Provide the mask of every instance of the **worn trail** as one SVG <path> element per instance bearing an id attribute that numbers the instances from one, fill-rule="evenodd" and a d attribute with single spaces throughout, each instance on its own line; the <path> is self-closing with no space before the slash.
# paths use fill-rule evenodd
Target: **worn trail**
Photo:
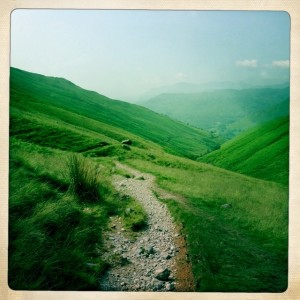
<path id="1" fill-rule="evenodd" d="M 101 280 L 100 285 L 101 290 L 156 291 L 173 291 L 171 290 L 189 291 L 193 290 L 193 279 L 190 266 L 186 259 L 186 252 L 184 238 L 179 233 L 165 205 L 159 201 L 152 191 L 155 186 L 154 181 L 155 177 L 149 174 L 142 173 L 136 170 L 117 163 L 117 168 L 121 168 L 133 175 L 133 178 L 125 178 L 121 176 L 115 176 L 113 182 L 117 190 L 123 194 L 131 196 L 142 204 L 148 216 L 148 225 L 146 229 L 139 233 L 136 238 L 130 237 L 122 227 L 122 223 L 120 217 L 115 217 L 111 218 L 111 231 L 107 233 L 105 245 L 107 249 L 105 255 L 108 261 L 114 258 L 118 263 L 109 270 Z M 164 192 L 164 198 L 168 197 L 168 193 Z M 175 197 L 170 194 L 170 198 Z"/>

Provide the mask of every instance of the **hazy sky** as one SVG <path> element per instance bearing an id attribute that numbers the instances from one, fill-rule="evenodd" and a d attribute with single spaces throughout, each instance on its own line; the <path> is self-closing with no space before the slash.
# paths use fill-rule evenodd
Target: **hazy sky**
<path id="1" fill-rule="evenodd" d="M 290 28 L 289 14 L 283 12 L 229 12 L 179 11 L 81 10 L 18 10 L 12 12 L 11 49 L 11 66 L 37 73 L 65 78 L 84 88 L 94 90 L 109 97 L 125 100 L 139 95 L 152 88 L 182 82 L 197 83 L 215 81 L 256 81 L 272 78 L 288 80 L 289 76 Z"/>

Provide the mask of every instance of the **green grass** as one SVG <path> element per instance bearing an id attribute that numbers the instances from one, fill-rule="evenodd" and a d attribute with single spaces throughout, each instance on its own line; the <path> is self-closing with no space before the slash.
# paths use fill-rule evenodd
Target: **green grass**
<path id="1" fill-rule="evenodd" d="M 96 169 L 96 165 L 92 163 L 88 160 L 77 154 L 73 154 L 68 158 L 67 164 L 69 172 L 70 182 L 70 192 L 78 196 L 82 201 L 90 203 L 99 203 L 104 198 L 107 193 L 107 189 L 105 185 L 101 184 L 98 178 L 98 170 Z M 105 194 L 102 196 L 101 194 Z"/>
<path id="2" fill-rule="evenodd" d="M 109 266 L 100 254 L 104 251 L 102 233 L 108 229 L 107 225 L 110 216 L 115 215 L 124 216 L 127 207 L 131 207 L 134 217 L 128 216 L 124 217 L 124 226 L 133 231 L 141 230 L 147 219 L 144 210 L 133 199 L 123 202 L 122 197 L 111 186 L 109 179 L 113 165 L 111 161 L 100 164 L 80 155 L 51 149 L 20 141 L 15 138 L 11 140 L 10 155 L 10 188 L 9 211 L 9 265 L 8 284 L 14 290 L 99 290 L 98 281 Z"/>
<path id="3" fill-rule="evenodd" d="M 160 115 L 140 106 L 116 100 L 112 100 L 95 92 L 85 90 L 80 88 L 64 79 L 44 76 L 23 71 L 15 68 L 11 68 L 10 79 L 10 89 L 11 105 L 25 111 L 29 110 L 49 114 L 53 109 L 57 110 L 62 109 L 112 126 L 121 128 L 126 131 L 133 134 L 160 144 L 167 151 L 181 155 L 196 158 L 211 150 L 218 148 L 218 144 L 205 131 L 188 126 L 164 116 Z"/>
<path id="4" fill-rule="evenodd" d="M 10 288 L 18 290 L 97 290 L 97 279 L 106 268 L 106 264 L 98 253 L 102 248 L 102 242 L 101 233 L 105 228 L 107 221 L 105 209 L 99 206 L 83 206 L 74 195 L 66 192 L 64 186 L 60 187 L 49 178 L 38 176 L 12 155 L 10 166 L 10 200 L 9 223 L 9 268 L 8 281 Z M 92 209 L 90 215 L 85 212 L 86 208 Z M 95 266 L 90 269 L 89 264 Z"/>
<path id="5" fill-rule="evenodd" d="M 250 138 L 246 135 L 240 137 L 232 156 L 229 150 L 225 156 L 242 164 L 245 171 L 248 167 L 257 168 L 269 181 L 261 180 L 167 153 L 163 150 L 195 158 L 214 147 L 196 131 L 160 117 L 150 118 L 149 111 L 108 99 L 95 93 L 83 90 L 65 80 L 45 77 L 12 69 L 11 83 L 10 122 L 9 284 L 12 289 L 39 290 L 97 290 L 97 280 L 108 266 L 101 256 L 103 251 L 102 234 L 107 228 L 109 216 L 116 215 L 120 216 L 127 231 L 141 230 L 147 226 L 147 217 L 142 207 L 133 199 L 117 193 L 110 184 L 112 175 L 117 174 L 130 178 L 132 174 L 114 169 L 114 161 L 119 160 L 141 170 L 156 175 L 159 186 L 185 197 L 185 201 L 165 200 L 176 221 L 181 224 L 186 238 L 188 255 L 192 265 L 197 291 L 268 292 L 281 292 L 287 287 L 288 191 L 285 179 L 287 173 L 282 172 L 278 181 L 278 170 L 285 170 L 275 158 L 280 154 L 285 166 L 288 151 L 287 144 L 287 125 L 285 121 L 273 132 L 274 126 L 270 126 L 268 130 L 257 132 Z M 123 149 L 121 142 L 130 138 L 133 142 L 129 149 Z M 236 143 L 232 141 L 222 147 L 221 151 L 232 148 Z M 220 206 L 228 202 L 233 208 L 225 209 Z M 268 162 L 269 168 L 263 168 L 261 162 Z M 150 119 L 156 126 L 149 125 Z M 132 119 L 128 114 L 136 115 Z"/>
<path id="6" fill-rule="evenodd" d="M 273 121 L 250 130 L 228 142 L 223 145 L 220 149 L 208 154 L 200 159 L 201 160 L 227 169 L 235 171 L 255 177 L 273 181 L 286 185 L 288 184 L 289 164 L 289 117 L 284 117 Z"/>
<path id="7" fill-rule="evenodd" d="M 131 230 L 135 232 L 143 229 L 148 226 L 147 225 L 147 221 L 148 217 L 140 203 L 136 201 L 130 197 L 127 197 L 126 200 L 127 203 L 122 215 L 124 222 L 126 228 Z"/>
<path id="8" fill-rule="evenodd" d="M 186 197 L 186 201 L 165 200 L 172 214 L 178 223 L 182 224 L 188 247 L 188 254 L 192 264 L 197 291 L 242 292 L 280 292 L 285 290 L 287 286 L 287 244 L 288 222 L 288 190 L 274 183 L 254 179 L 202 164 L 167 156 L 159 161 L 148 162 L 140 160 L 129 160 L 128 164 L 157 176 L 159 186 Z M 225 209 L 220 206 L 227 203 L 231 204 L 232 208 Z"/>

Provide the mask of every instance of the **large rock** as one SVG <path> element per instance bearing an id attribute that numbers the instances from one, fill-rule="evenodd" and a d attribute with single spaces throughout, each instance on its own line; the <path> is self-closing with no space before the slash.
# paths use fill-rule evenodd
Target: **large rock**
<path id="1" fill-rule="evenodd" d="M 154 250 L 153 246 L 148 246 L 145 248 L 145 253 L 146 251 L 147 255 L 154 254 Z"/>
<path id="2" fill-rule="evenodd" d="M 158 282 L 154 282 L 153 285 L 153 291 L 157 291 L 161 290 L 164 286 L 164 284 L 160 281 L 156 281 Z"/>
<path id="3" fill-rule="evenodd" d="M 124 140 L 121 142 L 123 145 L 132 145 L 132 141 L 128 139 Z"/>
<path id="4" fill-rule="evenodd" d="M 226 208 L 224 209 L 232 208 L 232 205 L 227 203 L 222 205 L 221 204 L 221 208 Z"/>
<path id="5" fill-rule="evenodd" d="M 159 268 L 155 270 L 154 273 L 155 278 L 156 278 L 162 281 L 167 281 L 169 280 L 169 276 L 171 272 L 170 271 L 168 268 Z"/>
<path id="6" fill-rule="evenodd" d="M 161 253 L 161 257 L 166 260 L 171 258 L 171 256 L 167 251 L 166 253 L 165 251 Z"/>
<path id="7" fill-rule="evenodd" d="M 175 287 L 173 282 L 167 282 L 165 285 L 165 287 L 167 291 L 171 291 L 174 290 Z"/>

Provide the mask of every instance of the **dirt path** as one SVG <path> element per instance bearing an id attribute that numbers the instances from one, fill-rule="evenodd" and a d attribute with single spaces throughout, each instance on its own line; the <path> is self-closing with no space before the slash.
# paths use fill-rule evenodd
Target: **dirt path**
<path id="1" fill-rule="evenodd" d="M 116 263 L 106 274 L 102 279 L 100 283 L 101 290 L 156 291 L 193 291 L 193 279 L 190 266 L 186 259 L 186 251 L 184 237 L 180 235 L 179 230 L 175 225 L 165 205 L 158 200 L 152 191 L 155 187 L 154 181 L 155 177 L 149 174 L 142 173 L 119 163 L 115 166 L 133 175 L 133 178 L 125 178 L 121 176 L 115 176 L 113 182 L 117 190 L 126 195 L 130 195 L 142 204 L 148 216 L 148 225 L 146 229 L 140 232 L 136 238 L 130 238 L 126 232 L 122 227 L 121 219 L 117 217 L 111 218 L 111 231 L 107 233 L 105 245 L 108 250 L 105 254 L 108 261 L 113 259 Z M 174 198 L 174 196 L 158 188 L 163 198 Z"/>

